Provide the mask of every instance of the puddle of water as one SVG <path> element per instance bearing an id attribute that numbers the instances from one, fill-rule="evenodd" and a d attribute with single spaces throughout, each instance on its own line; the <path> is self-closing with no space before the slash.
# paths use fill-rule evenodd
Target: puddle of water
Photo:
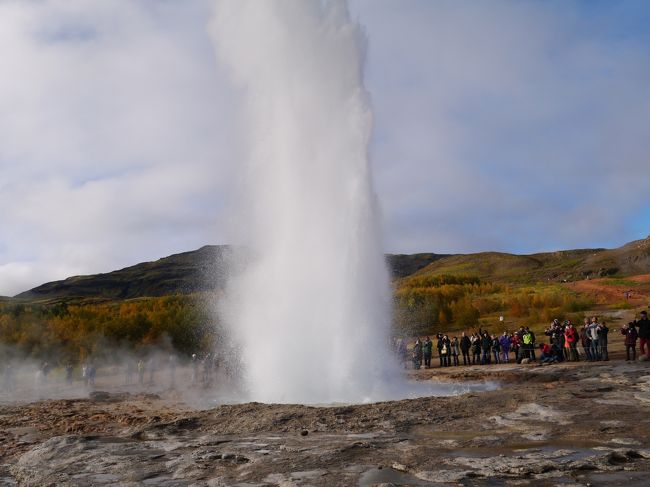
<path id="1" fill-rule="evenodd" d="M 105 474 L 96 474 L 92 476 L 94 482 L 103 483 L 113 483 L 119 480 L 119 477 L 116 475 L 104 473 Z"/>
<path id="2" fill-rule="evenodd" d="M 177 487 L 181 485 L 189 485 L 189 482 L 175 480 L 168 476 L 158 476 L 143 480 L 142 483 L 143 485 L 160 486 L 164 487 L 166 486 L 173 487 Z"/>
<path id="3" fill-rule="evenodd" d="M 589 475 L 588 477 L 593 486 L 602 486 L 643 487 L 647 487 L 650 483 L 647 472 L 624 472 L 619 472 L 595 474 Z"/>
<path id="4" fill-rule="evenodd" d="M 512 444 L 507 447 L 490 446 L 489 448 L 462 448 L 454 449 L 448 453 L 453 457 L 487 458 L 502 455 L 507 457 L 512 456 L 520 457 L 537 456 L 545 457 L 560 462 L 569 462 L 583 459 L 598 454 L 594 450 L 588 447 L 576 447 L 576 443 L 568 443 L 563 447 L 557 443 L 541 445 L 537 443 L 533 445 L 529 444 Z"/>
<path id="5" fill-rule="evenodd" d="M 421 480 L 413 476 L 396 470 L 392 468 L 374 468 L 363 473 L 359 479 L 358 483 L 358 487 L 371 487 L 375 485 L 384 483 L 388 484 L 393 483 L 399 485 L 407 485 L 415 487 L 430 487 L 443 484 L 435 484 L 428 481 Z"/>
<path id="6" fill-rule="evenodd" d="M 476 431 L 465 431 L 461 430 L 453 431 L 442 431 L 438 429 L 440 425 L 418 425 L 410 429 L 409 435 L 415 438 L 419 438 L 423 437 L 428 438 L 444 440 L 450 439 L 463 441 L 495 435 L 495 431 L 486 430 Z"/>
<path id="7" fill-rule="evenodd" d="M 417 399 L 427 397 L 442 397 L 459 396 L 464 394 L 497 390 L 502 386 L 496 381 L 437 381 L 433 380 L 421 381 L 414 381 L 406 380 L 402 382 L 384 384 L 384 388 L 375 392 L 370 396 L 355 402 L 336 401 L 323 403 L 319 402 L 305 402 L 300 404 L 316 407 L 342 407 L 352 405 L 409 399 Z M 192 404 L 192 406 L 201 409 L 208 409 L 224 405 L 241 404 L 250 402 L 250 398 L 245 396 L 239 396 L 231 391 L 221 391 L 213 397 L 204 398 L 201 405 Z M 280 404 L 294 404 L 290 402 L 279 401 Z"/>
<path id="8" fill-rule="evenodd" d="M 374 433 L 370 432 L 370 433 L 347 434 L 346 437 L 350 439 L 373 439 L 380 435 L 376 434 L 378 433 Z"/>

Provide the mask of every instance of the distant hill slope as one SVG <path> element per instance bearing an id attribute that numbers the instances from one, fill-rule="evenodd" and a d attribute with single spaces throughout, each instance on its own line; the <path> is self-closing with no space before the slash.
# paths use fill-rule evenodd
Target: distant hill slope
<path id="1" fill-rule="evenodd" d="M 616 249 L 583 249 L 523 255 L 493 252 L 454 255 L 437 260 L 420 269 L 415 275 L 422 276 L 429 275 L 434 276 L 446 274 L 476 276 L 482 280 L 515 284 L 522 284 L 543 281 L 568 281 L 584 279 L 588 277 L 621 276 L 650 273 L 650 237 L 645 239 L 632 242 Z"/>
<path id="2" fill-rule="evenodd" d="M 572 280 L 613 275 L 624 276 L 650 273 L 650 238 L 632 242 L 617 249 L 585 249 L 523 255 L 493 252 L 451 255 L 429 253 L 388 255 L 386 259 L 394 279 L 401 279 L 409 276 L 440 275 L 446 274 L 475 276 L 485 281 L 504 282 L 514 284 L 523 284 L 550 280 L 555 281 Z M 206 246 L 197 250 L 178 254 L 103 274 L 70 277 L 64 280 L 47 283 L 20 294 L 16 298 L 35 300 L 55 300 L 73 298 L 126 299 L 149 296 L 158 296 L 215 290 L 223 287 L 227 278 L 226 261 L 232 250 L 230 246 Z"/>
<path id="3" fill-rule="evenodd" d="M 79 298 L 86 297 L 112 299 L 126 299 L 147 296 L 160 296 L 217 289 L 224 285 L 226 276 L 225 263 L 229 246 L 205 246 L 197 250 L 173 255 L 151 262 L 142 263 L 116 271 L 102 274 L 70 277 L 64 280 L 47 283 L 17 295 L 16 298 L 33 299 L 42 299 Z"/>
<path id="4" fill-rule="evenodd" d="M 431 263 L 443 258 L 451 256 L 449 254 L 421 253 L 417 254 L 387 254 L 386 259 L 393 278 L 401 278 L 412 274 L 425 267 Z"/>
<path id="5" fill-rule="evenodd" d="M 222 288 L 225 283 L 227 271 L 226 260 L 231 249 L 227 246 L 205 246 L 197 250 L 173 255 L 151 262 L 143 263 L 108 273 L 93 275 L 71 277 L 64 280 L 50 282 L 14 296 L 21 299 L 54 300 L 72 298 L 125 299 L 140 297 L 149 297 L 205 291 L 210 291 Z M 428 254 L 390 255 L 386 257 L 394 277 L 403 277 L 412 273 L 432 262 L 447 255 Z"/>

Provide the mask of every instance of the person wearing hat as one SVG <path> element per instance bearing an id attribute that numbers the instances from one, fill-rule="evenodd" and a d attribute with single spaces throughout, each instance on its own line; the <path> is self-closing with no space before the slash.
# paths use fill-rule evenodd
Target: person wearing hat
<path id="1" fill-rule="evenodd" d="M 638 336 L 638 334 L 635 326 L 635 322 L 631 322 L 621 328 L 621 334 L 625 336 L 624 343 L 626 350 L 626 361 L 636 361 L 636 343 Z"/>
<path id="2" fill-rule="evenodd" d="M 649 360 L 650 358 L 650 321 L 646 311 L 641 311 L 639 320 L 635 320 L 636 325 L 639 339 L 640 343 L 640 355 L 646 354 Z"/>

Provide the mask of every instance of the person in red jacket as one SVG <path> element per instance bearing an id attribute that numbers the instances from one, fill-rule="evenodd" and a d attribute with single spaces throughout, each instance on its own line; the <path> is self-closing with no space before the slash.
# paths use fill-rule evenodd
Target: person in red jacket
<path id="1" fill-rule="evenodd" d="M 570 321 L 567 321 L 564 333 L 565 337 L 565 341 L 568 346 L 569 350 L 569 357 L 568 357 L 570 361 L 579 361 L 579 357 L 577 349 L 577 345 L 579 337 L 578 332 Z"/>
<path id="2" fill-rule="evenodd" d="M 636 343 L 638 335 L 634 322 L 630 322 L 621 329 L 621 334 L 625 336 L 624 342 L 626 349 L 626 361 L 632 361 L 636 360 Z"/>
<path id="3" fill-rule="evenodd" d="M 545 343 L 539 345 L 541 354 L 540 359 L 540 364 L 549 363 L 553 363 L 557 361 L 557 359 L 553 354 L 551 346 Z"/>

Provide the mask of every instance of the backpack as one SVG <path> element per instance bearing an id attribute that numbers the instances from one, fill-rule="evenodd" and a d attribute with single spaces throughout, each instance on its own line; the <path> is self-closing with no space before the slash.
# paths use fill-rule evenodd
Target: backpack
<path id="1" fill-rule="evenodd" d="M 533 344 L 532 343 L 532 335 L 529 333 L 525 333 L 523 336 L 523 343 L 527 345 Z"/>

